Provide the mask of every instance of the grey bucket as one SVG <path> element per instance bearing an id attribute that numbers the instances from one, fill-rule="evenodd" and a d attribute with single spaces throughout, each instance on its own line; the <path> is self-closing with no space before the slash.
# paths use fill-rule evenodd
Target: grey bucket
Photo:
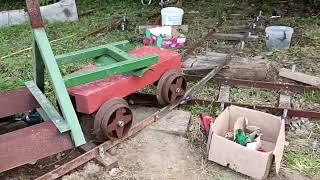
<path id="1" fill-rule="evenodd" d="M 266 45 L 268 49 L 273 50 L 285 50 L 289 49 L 293 32 L 294 32 L 293 28 L 285 26 L 270 26 L 266 28 Z"/>

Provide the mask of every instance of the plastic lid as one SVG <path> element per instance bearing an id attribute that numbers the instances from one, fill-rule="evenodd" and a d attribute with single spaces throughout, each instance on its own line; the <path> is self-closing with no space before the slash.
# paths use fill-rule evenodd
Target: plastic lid
<path id="1" fill-rule="evenodd" d="M 183 14 L 184 12 L 184 10 L 180 8 L 174 7 L 166 7 L 168 8 L 163 8 L 161 11 L 161 13 L 178 13 Z"/>

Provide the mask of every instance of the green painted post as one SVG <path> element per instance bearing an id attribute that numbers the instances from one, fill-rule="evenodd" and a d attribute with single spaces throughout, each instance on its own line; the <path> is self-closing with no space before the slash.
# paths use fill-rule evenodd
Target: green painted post
<path id="1" fill-rule="evenodd" d="M 77 117 L 69 96 L 67 92 L 66 87 L 63 80 L 57 63 L 55 57 L 53 53 L 44 29 L 42 27 L 37 29 L 33 29 L 34 36 L 37 44 L 39 48 L 42 58 L 47 69 L 53 85 L 55 93 L 59 103 L 63 115 L 69 126 L 71 130 L 71 136 L 74 142 L 77 147 L 86 143 L 84 136 L 82 131 Z"/>
<path id="2" fill-rule="evenodd" d="M 34 63 L 33 68 L 33 75 L 36 83 L 39 89 L 40 89 L 43 93 L 45 89 L 44 88 L 45 69 L 45 66 L 42 58 L 37 44 L 35 41 L 34 33 L 32 33 L 32 48 L 33 50 L 32 55 Z"/>

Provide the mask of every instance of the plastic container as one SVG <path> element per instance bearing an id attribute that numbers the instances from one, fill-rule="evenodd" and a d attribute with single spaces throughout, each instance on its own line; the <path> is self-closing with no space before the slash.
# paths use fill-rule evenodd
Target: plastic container
<path id="1" fill-rule="evenodd" d="M 285 50 L 289 49 L 293 32 L 294 32 L 293 28 L 285 26 L 270 26 L 266 28 L 266 45 L 268 49 L 275 50 Z"/>
<path id="2" fill-rule="evenodd" d="M 182 20 L 184 12 L 183 9 L 178 8 L 174 7 L 166 7 L 168 8 L 163 8 L 161 11 L 162 26 L 163 25 L 182 25 Z"/>

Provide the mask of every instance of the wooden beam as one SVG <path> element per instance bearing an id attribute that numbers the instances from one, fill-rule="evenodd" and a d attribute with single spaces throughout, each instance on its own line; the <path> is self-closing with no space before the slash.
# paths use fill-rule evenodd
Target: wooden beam
<path id="1" fill-rule="evenodd" d="M 79 62 L 85 60 L 90 59 L 101 56 L 106 54 L 108 47 L 113 46 L 122 50 L 126 50 L 128 49 L 127 47 L 129 43 L 129 41 L 122 41 L 114 43 L 108 44 L 107 44 L 95 47 L 84 49 L 73 52 L 55 56 L 58 65 L 63 65 L 71 63 Z"/>
<path id="2" fill-rule="evenodd" d="M 283 94 L 280 94 L 279 101 L 279 108 L 283 108 L 284 109 L 283 112 L 282 116 L 283 118 L 287 118 L 288 114 L 288 109 L 291 109 L 291 97 L 287 95 Z"/>
<path id="3" fill-rule="evenodd" d="M 149 67 L 154 64 L 158 63 L 158 56 L 154 55 L 149 55 L 141 58 L 128 60 L 119 62 L 106 66 L 97 67 L 96 69 L 80 73 L 74 74 L 69 75 L 64 77 L 64 81 L 66 86 L 71 87 L 91 82 L 108 77 L 118 74 L 128 72 L 139 69 Z"/>
<path id="4" fill-rule="evenodd" d="M 242 34 L 232 34 L 220 33 L 217 33 L 213 34 L 209 39 L 227 40 L 232 41 L 242 41 L 240 40 L 244 38 L 244 35 Z M 247 36 L 249 37 L 245 40 L 248 41 L 256 41 L 260 38 L 259 37 L 255 35 L 250 35 L 252 36 Z M 205 35 L 204 33 L 203 37 Z"/>
<path id="5" fill-rule="evenodd" d="M 296 81 L 300 82 L 314 86 L 315 86 L 320 88 L 320 78 L 315 76 L 313 76 L 298 72 L 292 72 L 294 71 L 287 69 L 283 68 L 279 70 L 279 76 L 283 77 Z"/>
<path id="6" fill-rule="evenodd" d="M 225 106 L 225 102 L 229 102 L 230 86 L 226 85 L 222 85 L 221 84 L 219 93 L 218 102 L 222 103 L 220 105 L 220 109 L 221 113 L 223 111 Z"/>
<path id="7" fill-rule="evenodd" d="M 283 108 L 290 109 L 291 107 L 291 97 L 287 95 L 283 94 L 280 94 L 279 99 L 279 108 Z"/>
<path id="8" fill-rule="evenodd" d="M 41 106 L 41 107 L 48 117 L 55 125 L 61 133 L 66 132 L 70 130 L 70 128 L 66 121 L 62 118 L 58 112 L 51 103 L 41 91 L 37 86 L 34 81 L 29 81 L 25 83 L 25 84 L 30 91 L 36 99 Z"/>
<path id="9" fill-rule="evenodd" d="M 39 48 L 42 58 L 46 67 L 48 71 L 49 76 L 53 85 L 54 91 L 60 106 L 64 118 L 67 122 L 71 130 L 71 136 L 74 142 L 77 147 L 86 143 L 83 133 L 81 128 L 76 114 L 71 101 L 65 85 L 60 72 L 59 68 L 52 50 L 47 37 L 45 30 L 41 28 L 37 29 L 33 29 L 34 36 L 37 44 Z"/>

